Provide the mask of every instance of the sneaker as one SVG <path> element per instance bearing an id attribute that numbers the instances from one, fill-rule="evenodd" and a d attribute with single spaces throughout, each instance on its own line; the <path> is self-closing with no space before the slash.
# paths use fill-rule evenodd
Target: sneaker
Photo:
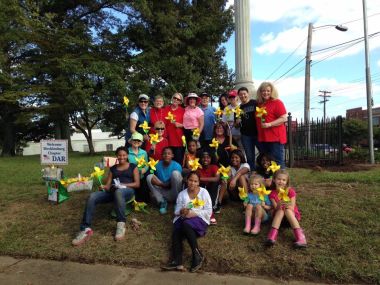
<path id="1" fill-rule="evenodd" d="M 213 213 L 219 214 L 221 211 L 221 203 L 219 202 L 217 202 L 214 207 L 214 209 Z"/>
<path id="2" fill-rule="evenodd" d="M 217 225 L 217 223 L 216 219 L 214 215 L 214 212 L 213 212 L 210 218 L 210 225 Z"/>
<path id="3" fill-rule="evenodd" d="M 159 210 L 160 214 L 166 214 L 167 212 L 167 202 L 165 199 L 161 202 L 160 203 L 160 208 Z"/>
<path id="4" fill-rule="evenodd" d="M 175 270 L 180 271 L 184 271 L 184 266 L 180 264 L 178 264 L 174 261 L 171 261 L 170 263 L 166 265 L 161 267 L 162 270 L 169 271 Z"/>
<path id="5" fill-rule="evenodd" d="M 192 264 L 190 270 L 190 272 L 194 273 L 195 272 L 199 270 L 202 266 L 203 265 L 204 257 L 199 250 L 200 249 L 196 249 L 194 253 L 193 254 Z"/>
<path id="6" fill-rule="evenodd" d="M 125 226 L 125 222 L 117 222 L 117 226 L 115 236 L 115 240 L 118 241 L 122 240 L 124 238 L 126 230 Z"/>
<path id="7" fill-rule="evenodd" d="M 93 234 L 93 232 L 91 228 L 85 228 L 85 230 L 81 231 L 77 234 L 76 238 L 72 240 L 72 245 L 74 246 L 78 246 L 86 242 Z"/>

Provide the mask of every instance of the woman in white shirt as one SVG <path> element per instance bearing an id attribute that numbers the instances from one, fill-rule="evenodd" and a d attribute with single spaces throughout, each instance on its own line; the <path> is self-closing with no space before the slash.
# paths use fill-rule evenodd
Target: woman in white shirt
<path id="1" fill-rule="evenodd" d="M 176 270 L 183 271 L 184 268 L 182 260 L 183 246 L 182 242 L 185 237 L 188 241 L 192 251 L 192 264 L 190 270 L 191 272 L 195 272 L 201 268 L 204 258 L 198 247 L 197 238 L 205 235 L 209 224 L 210 224 L 210 217 L 212 213 L 212 204 L 210 196 L 207 190 L 199 186 L 200 182 L 200 177 L 196 172 L 192 172 L 188 175 L 187 182 L 188 188 L 180 192 L 177 198 L 175 210 L 174 227 L 172 237 L 172 261 L 166 266 L 161 268 L 165 270 Z"/>

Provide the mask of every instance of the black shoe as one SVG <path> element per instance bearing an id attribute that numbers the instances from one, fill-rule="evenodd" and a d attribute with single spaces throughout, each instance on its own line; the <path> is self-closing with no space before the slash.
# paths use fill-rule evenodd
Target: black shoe
<path id="1" fill-rule="evenodd" d="M 204 257 L 199 250 L 200 249 L 196 249 L 194 253 L 193 254 L 192 267 L 191 265 L 190 272 L 192 272 L 193 273 L 199 270 L 202 266 L 204 259 Z"/>
<path id="2" fill-rule="evenodd" d="M 214 208 L 213 212 L 217 214 L 219 214 L 221 211 L 221 203 L 219 202 L 217 202 L 214 207 Z"/>
<path id="3" fill-rule="evenodd" d="M 184 269 L 183 265 L 178 264 L 174 261 L 171 261 L 170 263 L 164 266 L 161 266 L 161 269 L 166 271 L 170 271 L 174 270 L 183 271 Z"/>

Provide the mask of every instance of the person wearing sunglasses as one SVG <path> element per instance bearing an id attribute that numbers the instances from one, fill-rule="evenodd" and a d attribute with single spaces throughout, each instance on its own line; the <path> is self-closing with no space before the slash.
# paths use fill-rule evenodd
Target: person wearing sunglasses
<path id="1" fill-rule="evenodd" d="M 165 102 L 164 101 L 164 97 L 161 95 L 157 95 L 154 97 L 153 106 L 150 110 L 150 124 L 149 124 L 151 128 L 150 131 L 150 133 L 156 133 L 154 129 L 155 123 L 159 121 L 163 121 L 165 124 L 164 119 L 165 121 L 165 108 L 164 106 Z M 165 131 L 165 133 L 162 135 L 165 137 L 167 136 Z"/>
<path id="2" fill-rule="evenodd" d="M 162 160 L 162 155 L 163 149 L 168 146 L 169 146 L 168 141 L 163 135 L 165 131 L 165 125 L 163 121 L 157 121 L 154 126 L 154 134 L 151 135 L 157 134 L 158 136 L 158 142 L 153 142 L 152 144 L 152 140 L 147 141 L 146 144 L 146 150 L 148 154 L 148 156 L 155 159 L 156 160 Z"/>
<path id="3" fill-rule="evenodd" d="M 183 95 L 177 92 L 173 94 L 171 100 L 171 104 L 165 108 L 165 117 L 166 133 L 169 145 L 170 145 L 173 151 L 174 157 L 173 159 L 177 162 L 181 164 L 183 159 L 184 153 L 184 148 L 183 143 L 181 139 L 184 133 L 183 130 L 183 118 L 185 110 L 182 106 L 183 99 Z M 168 117 L 169 111 L 173 116 L 174 120 L 172 120 Z"/>
<path id="4" fill-rule="evenodd" d="M 149 136 L 144 133 L 143 129 L 139 126 L 145 122 L 146 120 L 149 125 L 150 121 L 149 95 L 144 94 L 140 94 L 138 98 L 138 104 L 131 114 L 129 118 L 128 128 L 127 128 L 125 137 L 126 141 L 126 146 L 131 146 L 128 142 L 131 137 L 133 133 L 138 132 L 143 135 L 144 141 L 145 143 L 148 139 L 149 141 Z"/>

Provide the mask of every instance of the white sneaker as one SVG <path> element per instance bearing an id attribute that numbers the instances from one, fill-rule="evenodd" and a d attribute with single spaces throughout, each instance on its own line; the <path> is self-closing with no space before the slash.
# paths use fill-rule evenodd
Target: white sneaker
<path id="1" fill-rule="evenodd" d="M 91 228 L 85 228 L 85 230 L 81 231 L 77 234 L 76 238 L 72 240 L 72 245 L 77 246 L 78 246 L 86 242 L 93 234 L 93 232 Z"/>
<path id="2" fill-rule="evenodd" d="M 125 226 L 125 222 L 117 222 L 117 226 L 115 236 L 115 240 L 118 241 L 122 240 L 124 238 L 126 230 Z"/>

